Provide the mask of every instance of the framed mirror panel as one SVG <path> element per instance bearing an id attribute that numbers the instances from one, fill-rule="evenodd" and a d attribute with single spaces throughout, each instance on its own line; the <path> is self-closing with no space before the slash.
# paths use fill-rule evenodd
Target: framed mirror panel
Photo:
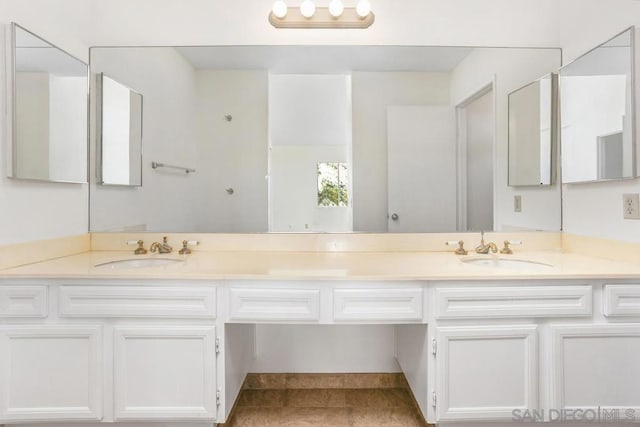
<path id="1" fill-rule="evenodd" d="M 9 75 L 12 94 L 10 109 L 11 138 L 9 174 L 11 178 L 54 182 L 87 183 L 88 111 L 88 65 L 40 37 L 16 24 L 10 26 L 11 53 Z"/>
<path id="2" fill-rule="evenodd" d="M 143 96 L 135 91 L 102 73 L 99 73 L 97 86 L 99 94 L 98 106 L 100 110 L 98 129 L 98 183 L 102 185 L 142 186 L 142 146 L 143 124 Z"/>
<path id="3" fill-rule="evenodd" d="M 560 92 L 562 159 L 562 180 L 564 184 L 573 183 L 636 178 L 635 107 L 634 57 L 635 33 L 634 28 L 630 28 L 580 57 L 560 70 Z"/>

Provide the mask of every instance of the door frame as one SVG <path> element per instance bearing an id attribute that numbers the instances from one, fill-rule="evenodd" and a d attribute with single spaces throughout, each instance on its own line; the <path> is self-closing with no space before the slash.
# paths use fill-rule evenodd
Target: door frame
<path id="1" fill-rule="evenodd" d="M 496 118 L 497 106 L 496 76 L 494 75 L 492 79 L 481 86 L 460 102 L 455 105 L 456 123 L 456 159 L 457 174 L 456 190 L 457 194 L 456 199 L 456 210 L 457 214 L 456 223 L 457 232 L 466 232 L 468 216 L 467 207 L 467 190 L 466 186 L 467 178 L 467 148 L 468 144 L 466 108 L 472 103 L 488 93 L 493 93 L 492 105 L 493 107 L 493 139 L 492 137 L 493 152 L 492 156 L 493 160 L 492 183 L 493 181 L 493 214 L 494 230 L 498 222 L 498 209 L 496 209 L 496 177 L 497 151 L 496 147 L 497 143 L 497 122 Z"/>

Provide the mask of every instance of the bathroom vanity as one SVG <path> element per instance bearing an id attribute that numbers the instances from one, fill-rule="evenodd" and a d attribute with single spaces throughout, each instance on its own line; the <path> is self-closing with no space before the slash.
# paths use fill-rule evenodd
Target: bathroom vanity
<path id="1" fill-rule="evenodd" d="M 198 252 L 186 257 L 153 255 L 136 258 L 128 252 L 96 251 L 2 271 L 0 281 L 0 418 L 5 424 L 42 422 L 63 424 L 72 421 L 88 425 L 98 422 L 139 423 L 164 421 L 180 425 L 209 425 L 224 422 L 256 357 L 256 329 L 261 325 L 352 326 L 393 327 L 396 358 L 428 423 L 516 422 L 518 417 L 550 416 L 552 410 L 640 409 L 639 393 L 640 373 L 634 366 L 640 351 L 640 265 L 605 260 L 577 254 L 539 251 L 501 257 L 509 267 L 477 265 L 476 258 L 495 263 L 496 255 L 459 257 L 449 252 L 364 253 Z M 148 267 L 143 260 L 163 258 L 178 260 L 171 264 Z M 119 260 L 140 262 L 142 268 L 118 267 Z M 280 344 L 294 348 L 296 341 Z"/>

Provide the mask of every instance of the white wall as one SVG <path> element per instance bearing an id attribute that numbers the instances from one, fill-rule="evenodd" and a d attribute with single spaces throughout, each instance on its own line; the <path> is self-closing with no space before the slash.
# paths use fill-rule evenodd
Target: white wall
<path id="1" fill-rule="evenodd" d="M 496 230 L 514 229 L 543 230 L 558 231 L 561 225 L 561 197 L 559 184 L 547 187 L 521 187 L 513 188 L 507 186 L 508 130 L 508 93 L 529 83 L 558 68 L 560 64 L 560 54 L 559 50 L 511 49 L 476 49 L 452 72 L 451 105 L 459 105 L 488 84 L 494 83 L 496 127 L 495 131 L 496 145 L 494 156 L 494 213 Z M 515 213 L 513 207 L 513 195 L 522 195 L 522 213 Z"/>
<path id="2" fill-rule="evenodd" d="M 88 210 L 87 206 L 88 194 L 87 185 L 46 183 L 14 180 L 7 178 L 9 130 L 5 121 L 0 119 L 0 245 L 52 238 L 86 233 L 88 229 Z M 0 16 L 5 20 L 20 20 L 37 34 L 60 46 L 64 46 L 67 51 L 83 60 L 87 60 L 87 46 L 65 31 L 67 17 L 58 16 L 58 20 L 33 5 L 25 8 L 20 4 L 21 13 L 14 13 L 13 8 L 9 8 L 5 1 L 0 4 Z M 5 81 L 6 66 L 5 61 L 5 32 L 0 30 L 0 81 Z M 0 106 L 1 112 L 0 117 L 4 117 L 7 97 L 6 88 L 3 83 L 0 88 Z M 38 24 L 32 27 L 28 26 L 29 22 Z M 34 21 L 25 18 L 29 15 Z"/>
<path id="3" fill-rule="evenodd" d="M 197 0 L 188 3 L 165 0 L 143 0 L 135 2 L 123 0 L 0 0 L 0 15 L 6 21 L 17 21 L 82 59 L 88 59 L 88 45 L 185 44 L 333 44 L 375 44 L 509 46 L 563 46 L 566 62 L 629 25 L 640 24 L 640 3 L 633 0 L 484 0 L 407 0 L 403 1 L 381 0 L 375 4 L 376 24 L 368 31 L 277 30 L 268 25 L 266 17 L 272 3 L 259 0 L 241 0 L 228 3 Z M 86 186 L 21 182 L 6 180 L 6 151 L 3 155 L 0 177 L 0 244 L 82 233 L 87 229 Z M 620 197 L 623 192 L 640 192 L 638 181 L 575 185 L 565 187 L 565 230 L 572 232 L 615 238 L 637 240 L 640 225 L 635 221 L 622 221 Z M 511 207 L 511 194 L 507 194 L 505 205 Z M 592 206 L 591 200 L 599 200 L 597 206 Z"/>
<path id="4" fill-rule="evenodd" d="M 196 71 L 197 91 L 198 189 L 197 201 L 200 231 L 215 232 L 266 232 L 268 228 L 267 219 L 268 215 L 267 156 L 268 141 L 267 130 L 267 112 L 268 78 L 266 71 L 231 70 L 227 71 L 200 70 Z M 229 187 L 235 191 L 232 195 L 226 194 Z M 225 120 L 226 115 L 232 115 L 232 121 Z"/>
<path id="5" fill-rule="evenodd" d="M 388 224 L 387 188 L 387 106 L 433 105 L 449 105 L 449 95 L 450 78 L 449 73 L 397 72 L 353 72 L 352 77 L 353 134 L 353 181 L 354 231 L 379 232 L 386 232 Z"/>
<path id="6" fill-rule="evenodd" d="M 173 0 L 54 0 L 1 0 L 6 5 L 0 9 L 0 16 L 15 16 L 26 24 L 37 25 L 62 18 L 66 27 L 56 29 L 62 34 L 77 34 L 86 45 L 149 45 L 250 44 L 406 44 L 478 46 L 555 46 L 558 32 L 558 0 L 422 0 L 380 0 L 373 2 L 376 19 L 375 25 L 365 31 L 341 30 L 276 30 L 268 23 L 267 17 L 273 2 L 261 0 L 237 0 L 226 2 L 206 0 L 191 0 L 187 2 L 177 2 Z M 354 6 L 357 0 L 344 0 L 347 6 Z"/>
<path id="7" fill-rule="evenodd" d="M 143 48 L 139 49 L 103 49 L 92 54 L 93 73 L 102 72 L 143 95 L 143 187 L 96 186 L 95 155 L 96 139 L 95 120 L 92 121 L 91 138 L 92 155 L 91 168 L 91 231 L 110 231 L 132 229 L 195 231 L 202 230 L 197 221 L 198 196 L 197 192 L 199 175 L 163 169 L 152 169 L 150 163 L 154 161 L 199 169 L 209 166 L 198 156 L 195 132 L 196 112 L 196 87 L 195 70 L 174 48 L 162 48 L 152 49 Z M 91 112 L 95 114 L 95 99 L 93 99 Z M 94 75 L 91 82 L 95 86 L 96 79 Z"/>
<path id="8" fill-rule="evenodd" d="M 640 242 L 640 220 L 623 220 L 622 195 L 626 193 L 640 193 L 640 179 L 621 181 L 564 185 L 563 192 L 564 230 L 570 233 L 636 242 Z M 559 41 L 564 53 L 564 62 L 568 63 L 580 55 L 632 25 L 640 26 L 640 2 L 631 0 L 606 1 L 592 0 L 563 0 L 559 5 L 558 11 L 562 24 L 559 28 Z M 640 126 L 640 109 L 637 104 L 640 99 L 640 84 L 636 86 L 636 126 Z M 640 57 L 640 31 L 636 31 L 636 65 Z M 640 82 L 640 67 L 636 66 L 636 82 Z M 636 137 L 640 136 L 636 127 Z"/>
<path id="9" fill-rule="evenodd" d="M 256 356 L 251 372 L 286 373 L 339 373 L 400 372 L 399 367 L 395 359 L 395 327 L 390 325 L 256 325 Z"/>

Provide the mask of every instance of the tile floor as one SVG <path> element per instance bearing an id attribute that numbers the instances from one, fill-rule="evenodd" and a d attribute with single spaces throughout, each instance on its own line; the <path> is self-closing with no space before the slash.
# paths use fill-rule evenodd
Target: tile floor
<path id="1" fill-rule="evenodd" d="M 249 374 L 237 401 L 233 415 L 225 427 L 310 427 L 315 426 L 338 427 L 421 427 L 427 426 L 420 413 L 402 374 Z"/>

